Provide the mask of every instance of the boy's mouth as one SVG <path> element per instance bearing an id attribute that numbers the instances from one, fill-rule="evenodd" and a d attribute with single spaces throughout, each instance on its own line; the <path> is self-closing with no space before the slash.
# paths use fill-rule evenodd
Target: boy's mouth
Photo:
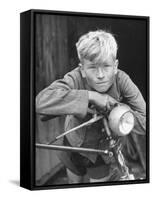
<path id="1" fill-rule="evenodd" d="M 103 82 L 105 81 L 101 82 L 97 82 L 96 84 L 100 85 L 108 83 L 106 82 L 108 81 Z"/>

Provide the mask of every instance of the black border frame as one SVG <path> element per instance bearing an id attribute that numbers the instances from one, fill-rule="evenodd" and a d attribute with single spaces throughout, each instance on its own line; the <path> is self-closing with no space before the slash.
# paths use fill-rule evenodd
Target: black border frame
<path id="1" fill-rule="evenodd" d="M 149 116 L 149 101 L 150 97 L 149 92 L 149 62 L 150 58 L 149 55 L 150 51 L 149 40 L 150 24 L 150 20 L 149 16 L 120 15 L 114 14 L 87 13 L 79 12 L 61 11 L 43 10 L 39 10 L 33 9 L 20 13 L 20 186 L 32 190 L 52 189 L 63 188 L 69 188 L 98 186 L 119 185 L 131 184 L 148 183 L 150 182 L 150 155 Z M 78 184 L 70 184 L 51 186 L 36 186 L 35 181 L 35 72 L 34 68 L 35 64 L 35 33 L 36 27 L 35 18 L 36 14 L 51 14 L 76 16 L 101 17 L 114 18 L 121 19 L 130 19 L 145 20 L 147 29 L 146 32 L 147 38 L 147 49 L 146 53 L 147 61 L 147 72 L 146 77 L 147 82 L 146 86 L 147 96 L 147 132 L 146 130 L 147 138 L 147 155 L 146 159 L 147 169 L 146 180 L 141 180 L 125 181 L 123 182 L 119 181 L 115 182 L 97 183 L 84 184 L 86 183 Z"/>

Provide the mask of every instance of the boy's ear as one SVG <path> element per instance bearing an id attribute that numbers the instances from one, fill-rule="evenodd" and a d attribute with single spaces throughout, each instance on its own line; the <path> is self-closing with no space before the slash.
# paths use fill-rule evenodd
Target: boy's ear
<path id="1" fill-rule="evenodd" d="M 115 61 L 115 75 L 117 73 L 119 62 L 117 58 Z"/>
<path id="2" fill-rule="evenodd" d="M 79 64 L 81 73 L 83 78 L 87 77 L 85 75 L 84 67 L 81 63 Z"/>

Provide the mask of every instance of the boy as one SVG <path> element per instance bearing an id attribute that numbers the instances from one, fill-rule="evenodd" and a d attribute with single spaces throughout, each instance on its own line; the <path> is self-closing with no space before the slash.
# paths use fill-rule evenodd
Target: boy
<path id="1" fill-rule="evenodd" d="M 112 34 L 102 30 L 97 31 L 90 32 L 82 36 L 76 44 L 77 51 L 80 62 L 78 67 L 65 75 L 63 79 L 58 80 L 54 82 L 48 87 L 39 93 L 36 99 L 36 109 L 37 113 L 45 115 L 67 115 L 65 122 L 65 130 L 68 130 L 88 120 L 91 116 L 87 111 L 89 107 L 93 106 L 98 110 L 109 111 L 118 102 L 123 102 L 129 105 L 133 111 L 135 118 L 135 126 L 131 133 L 125 138 L 123 150 L 126 155 L 127 162 L 132 170 L 131 161 L 139 163 L 145 173 L 145 133 L 146 107 L 145 102 L 139 90 L 126 73 L 118 69 L 117 50 L 118 48 L 116 40 Z M 69 183 L 78 183 L 83 182 L 83 178 L 87 173 L 90 178 L 90 181 L 102 181 L 119 180 L 119 173 L 114 172 L 112 159 L 107 156 L 101 156 L 96 154 L 67 152 L 59 152 L 59 157 L 66 167 L 69 180 Z M 98 148 L 101 146 L 105 147 L 105 138 L 101 132 L 102 126 L 100 121 L 86 128 L 85 127 L 67 135 L 64 139 L 63 144 L 77 147 Z M 111 179 L 115 175 L 116 178 Z"/>

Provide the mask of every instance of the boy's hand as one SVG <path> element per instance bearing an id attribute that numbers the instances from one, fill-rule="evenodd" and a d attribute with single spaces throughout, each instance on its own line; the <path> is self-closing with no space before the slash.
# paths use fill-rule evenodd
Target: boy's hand
<path id="1" fill-rule="evenodd" d="M 88 91 L 89 97 L 89 102 L 90 102 L 100 109 L 102 109 L 104 111 L 110 111 L 113 106 L 117 103 L 118 103 L 117 100 L 116 100 L 107 94 L 101 94 L 97 92 L 93 91 Z"/>

